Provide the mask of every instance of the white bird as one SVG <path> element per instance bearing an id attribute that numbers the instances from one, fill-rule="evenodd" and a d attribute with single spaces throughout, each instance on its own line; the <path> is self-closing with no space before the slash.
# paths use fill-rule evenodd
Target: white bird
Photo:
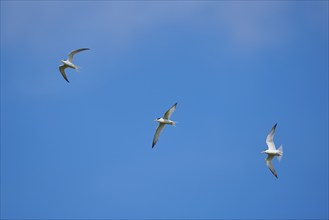
<path id="1" fill-rule="evenodd" d="M 165 124 L 169 124 L 175 126 L 176 122 L 170 120 L 171 114 L 175 111 L 177 104 L 176 102 L 164 115 L 162 118 L 158 118 L 153 121 L 155 121 L 159 122 L 159 124 L 156 130 L 156 132 L 153 139 L 152 148 L 154 147 L 158 140 L 161 133 L 162 132 L 165 125 Z"/>
<path id="2" fill-rule="evenodd" d="M 85 50 L 89 50 L 89 48 L 80 48 L 82 49 L 78 49 L 73 51 L 68 55 L 68 59 L 66 60 L 62 60 L 60 61 L 64 64 L 60 66 L 59 65 L 59 69 L 62 75 L 67 82 L 69 82 L 69 81 L 65 73 L 65 69 L 69 67 L 70 68 L 72 68 L 78 71 L 79 67 L 75 65 L 72 63 L 73 59 L 73 57 L 75 54 Z"/>
<path id="3" fill-rule="evenodd" d="M 260 152 L 262 153 L 266 153 L 268 155 L 266 159 L 265 158 L 266 164 L 275 177 L 278 178 L 277 172 L 276 172 L 272 163 L 272 160 L 276 155 L 279 161 L 280 161 L 283 155 L 283 151 L 282 144 L 277 150 L 273 141 L 274 134 L 277 124 L 275 124 L 272 128 L 266 139 L 266 143 L 268 147 L 268 149 L 264 151 Z"/>

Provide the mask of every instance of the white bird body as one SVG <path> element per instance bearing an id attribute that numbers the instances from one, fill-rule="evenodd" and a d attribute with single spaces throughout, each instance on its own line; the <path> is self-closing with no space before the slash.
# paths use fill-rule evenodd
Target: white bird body
<path id="1" fill-rule="evenodd" d="M 61 62 L 65 65 L 67 66 L 65 67 L 73 68 L 74 69 L 78 69 L 78 66 L 76 66 L 71 62 L 68 60 L 61 60 Z"/>
<path id="2" fill-rule="evenodd" d="M 85 50 L 89 50 L 89 48 L 80 48 L 82 49 L 78 49 L 73 51 L 68 55 L 68 59 L 66 60 L 62 60 L 60 61 L 64 64 L 60 66 L 59 65 L 59 69 L 64 79 L 68 82 L 69 82 L 69 81 L 66 75 L 65 70 L 66 68 L 70 68 L 74 69 L 78 71 L 79 67 L 75 65 L 72 63 L 73 59 L 73 57 L 75 54 Z"/>
<path id="3" fill-rule="evenodd" d="M 161 118 L 158 118 L 154 120 L 160 123 L 174 125 L 177 123 L 173 121 L 168 119 Z"/>
<path id="4" fill-rule="evenodd" d="M 168 118 L 170 118 L 172 113 L 175 111 L 177 104 L 176 102 L 170 109 L 166 111 L 166 112 L 162 118 L 158 118 L 154 120 L 160 123 L 159 124 L 156 130 L 156 132 L 154 136 L 152 144 L 152 148 L 154 147 L 158 140 L 160 135 L 163 130 L 165 125 L 168 124 L 175 126 L 176 122 L 173 121 Z"/>
<path id="5" fill-rule="evenodd" d="M 262 152 L 263 153 L 267 153 L 265 154 L 276 156 L 282 156 L 282 151 L 278 150 L 271 150 L 269 149 Z"/>
<path id="6" fill-rule="evenodd" d="M 277 172 L 276 172 L 272 163 L 272 160 L 276 155 L 279 161 L 280 161 L 283 155 L 283 153 L 282 144 L 277 150 L 276 148 L 273 140 L 274 136 L 274 134 L 277 124 L 275 124 L 272 128 L 266 139 L 266 143 L 268 147 L 268 149 L 260 153 L 264 153 L 268 155 L 266 159 L 265 158 L 266 164 L 267 166 L 275 177 L 278 178 Z"/>

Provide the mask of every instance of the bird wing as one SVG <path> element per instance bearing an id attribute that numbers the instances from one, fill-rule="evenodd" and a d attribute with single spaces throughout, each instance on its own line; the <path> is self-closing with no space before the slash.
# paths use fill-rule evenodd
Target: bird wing
<path id="1" fill-rule="evenodd" d="M 276 150 L 275 145 L 273 141 L 274 134 L 277 124 L 275 124 L 272 128 L 266 139 L 266 143 L 269 149 L 272 150 Z"/>
<path id="2" fill-rule="evenodd" d="M 154 147 L 158 140 L 161 133 L 162 132 L 165 125 L 166 124 L 160 123 L 159 124 L 156 130 L 153 140 L 152 144 L 152 148 Z"/>
<path id="3" fill-rule="evenodd" d="M 89 50 L 89 48 L 80 48 L 82 49 L 78 49 L 71 52 L 68 56 L 68 59 L 71 63 L 73 61 L 73 57 L 75 54 L 85 50 Z"/>
<path id="4" fill-rule="evenodd" d="M 164 115 L 163 118 L 165 119 L 169 119 L 174 111 L 175 111 L 177 104 L 176 102 Z"/>
<path id="5" fill-rule="evenodd" d="M 266 159 L 266 164 L 267 166 L 275 177 L 278 178 L 277 173 L 275 170 L 273 165 L 272 162 L 271 162 L 274 157 L 273 155 L 268 155 L 268 157 Z"/>
<path id="6" fill-rule="evenodd" d="M 59 65 L 59 69 L 64 79 L 68 82 L 69 82 L 69 81 L 65 73 L 65 68 L 67 68 L 67 65 L 64 64 L 60 66 Z"/>

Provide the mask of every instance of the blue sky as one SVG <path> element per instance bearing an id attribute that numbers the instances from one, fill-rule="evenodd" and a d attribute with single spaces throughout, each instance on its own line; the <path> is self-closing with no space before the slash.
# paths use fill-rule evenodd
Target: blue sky
<path id="1" fill-rule="evenodd" d="M 328 219 L 328 1 L 240 1 L 123 1 L 1 1 L 1 218 L 70 218 L 106 218 L 143 218 L 283 219 Z M 277 146 L 283 144 L 284 156 L 280 163 L 272 160 L 280 179 L 275 178 L 266 167 L 262 150 L 266 149 L 265 138 L 274 123 L 278 123 L 274 140 Z M 176 127 L 167 126 L 154 149 L 150 148 L 157 124 L 154 119 L 160 116 L 177 101 L 177 108 L 171 118 L 178 123 Z M 79 73 L 67 68 L 68 84 L 60 75 L 58 67 L 72 49 L 88 47 L 92 50 L 82 52 L 75 57 L 74 63 L 82 67 Z"/>

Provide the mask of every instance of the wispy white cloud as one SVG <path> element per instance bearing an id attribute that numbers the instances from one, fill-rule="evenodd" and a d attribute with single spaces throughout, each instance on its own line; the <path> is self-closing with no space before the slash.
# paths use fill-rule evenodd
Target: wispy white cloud
<path id="1" fill-rule="evenodd" d="M 286 26 L 284 20 L 285 15 L 284 10 L 284 4 L 281 2 L 257 2 L 232 2 L 228 4 L 223 3 L 217 6 L 218 11 L 215 17 L 221 25 L 219 27 L 224 27 L 231 39 L 231 43 L 237 45 L 235 46 L 241 48 L 256 49 L 262 47 L 272 46 L 282 41 L 286 30 Z"/>
<path id="2" fill-rule="evenodd" d="M 274 1 L 267 1 L 263 2 L 257 1 L 238 2 L 234 1 L 229 3 L 225 2 L 219 2 L 215 5 L 216 9 L 216 13 L 215 16 L 220 28 L 224 27 L 229 35 L 232 37 L 231 42 L 241 49 L 255 50 L 256 49 L 266 49 L 284 45 L 290 42 L 300 34 L 300 26 L 307 25 L 303 28 L 319 28 L 319 25 L 326 28 L 328 23 L 326 18 L 328 15 L 326 8 L 328 8 L 328 3 L 322 2 L 296 2 Z"/>
<path id="3" fill-rule="evenodd" d="M 2 36 L 7 44 L 14 43 L 22 40 L 23 36 L 35 37 L 40 35 L 56 36 L 62 41 L 70 37 L 73 31 L 80 33 L 87 33 L 91 37 L 101 37 L 106 36 L 113 40 L 118 44 L 126 44 L 134 38 L 136 34 L 140 33 L 153 26 L 158 25 L 165 21 L 178 19 L 182 17 L 187 17 L 200 9 L 201 4 L 186 4 L 171 2 L 105 2 L 101 1 L 95 2 L 55 2 L 4 2 L 1 15 L 2 29 L 6 31 Z"/>
<path id="4" fill-rule="evenodd" d="M 216 23 L 212 23 L 214 29 L 220 30 L 219 35 L 225 34 L 233 43 L 242 47 L 247 46 L 258 46 L 275 45 L 284 41 L 293 30 L 289 22 L 292 12 L 300 11 L 306 19 L 310 19 L 314 22 L 320 22 L 324 17 L 319 15 L 326 13 L 318 13 L 318 8 L 325 8 L 325 4 L 321 2 L 312 4 L 308 3 L 288 3 L 280 1 L 261 2 L 257 1 L 209 2 L 160 2 L 127 2 L 107 1 L 87 2 L 83 1 L 63 2 L 50 1 L 46 2 L 3 2 L 1 9 L 1 26 L 2 32 L 1 37 L 5 44 L 15 44 L 27 38 L 36 39 L 41 36 L 45 38 L 56 38 L 58 43 L 72 40 L 89 42 L 87 38 L 92 38 L 94 42 L 106 38 L 121 49 L 135 43 L 136 36 L 151 31 L 153 27 L 157 27 L 167 22 L 184 21 L 188 24 L 195 21 L 195 15 L 212 13 Z M 205 19 L 205 23 L 210 22 Z"/>

